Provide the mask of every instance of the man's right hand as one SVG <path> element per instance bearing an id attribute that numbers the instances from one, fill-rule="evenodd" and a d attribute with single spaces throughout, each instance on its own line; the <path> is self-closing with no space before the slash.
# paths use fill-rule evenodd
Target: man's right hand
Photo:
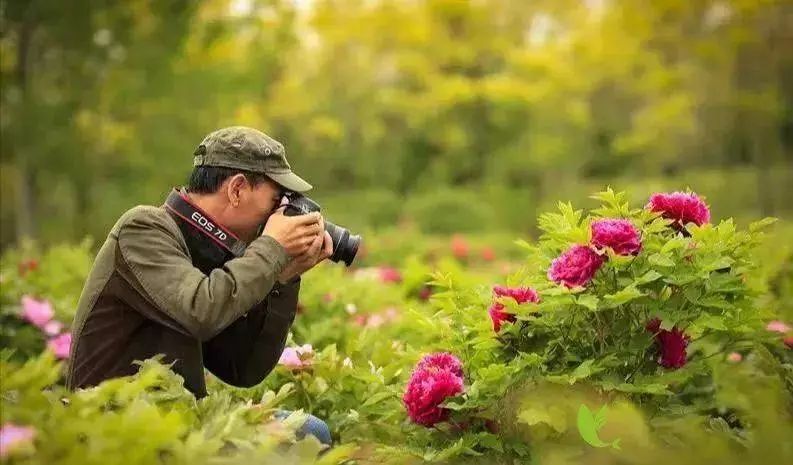
<path id="1" fill-rule="evenodd" d="M 268 218 L 263 231 L 261 235 L 267 235 L 272 237 L 282 245 L 291 257 L 296 257 L 306 252 L 316 237 L 324 232 L 322 227 L 321 216 L 319 212 L 313 212 L 308 214 L 295 216 L 285 216 L 283 213 L 286 207 L 281 207 Z"/>

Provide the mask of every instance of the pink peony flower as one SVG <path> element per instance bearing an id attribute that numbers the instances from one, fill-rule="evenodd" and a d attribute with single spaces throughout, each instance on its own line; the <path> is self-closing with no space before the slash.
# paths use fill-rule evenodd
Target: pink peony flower
<path id="1" fill-rule="evenodd" d="M 660 354 L 658 363 L 667 368 L 679 368 L 684 366 L 687 362 L 687 358 L 686 348 L 689 342 L 690 338 L 675 327 L 671 331 L 660 329 L 661 322 L 657 317 L 646 324 L 646 329 L 654 334 L 655 341 L 660 347 Z"/>
<path id="2" fill-rule="evenodd" d="M 768 331 L 781 333 L 784 334 L 790 332 L 791 328 L 787 324 L 783 322 L 778 320 L 770 321 L 766 327 Z"/>
<path id="3" fill-rule="evenodd" d="M 21 302 L 23 310 L 22 313 L 22 318 L 41 329 L 53 318 L 54 312 L 49 301 L 43 300 L 38 300 L 30 296 L 26 295 L 22 297 Z"/>
<path id="4" fill-rule="evenodd" d="M 364 326 L 368 328 L 377 328 L 381 326 L 387 322 L 384 316 L 378 313 L 376 313 L 368 316 L 365 320 Z"/>
<path id="5" fill-rule="evenodd" d="M 304 345 L 296 347 L 295 350 L 296 351 L 298 355 L 304 356 L 308 356 L 313 355 L 313 348 L 311 344 L 304 344 Z"/>
<path id="6" fill-rule="evenodd" d="M 72 337 L 71 333 L 63 333 L 51 339 L 47 343 L 47 348 L 55 354 L 56 358 L 61 359 L 67 359 L 69 356 L 71 347 Z"/>
<path id="7" fill-rule="evenodd" d="M 402 277 L 399 271 L 392 267 L 381 267 L 379 270 L 379 274 L 381 282 L 386 283 L 398 283 L 402 281 Z"/>
<path id="8" fill-rule="evenodd" d="M 463 392 L 463 379 L 452 372 L 443 370 L 434 372 L 428 370 L 416 369 L 411 376 L 402 399 L 411 420 L 416 423 L 428 427 L 447 419 L 449 414 L 449 410 L 439 406 L 448 398 L 455 396 Z"/>
<path id="9" fill-rule="evenodd" d="M 401 314 L 399 310 L 395 307 L 387 307 L 382 313 L 387 323 L 388 322 L 394 322 L 400 319 Z"/>
<path id="10" fill-rule="evenodd" d="M 16 448 L 23 445 L 32 443 L 32 442 L 36 435 L 36 430 L 31 427 L 15 425 L 15 424 L 8 422 L 0 426 L 0 458 L 5 458 Z"/>
<path id="11" fill-rule="evenodd" d="M 737 363 L 742 361 L 742 356 L 740 353 L 736 352 L 730 352 L 732 353 L 728 354 L 727 359 L 728 361 L 733 363 Z"/>
<path id="12" fill-rule="evenodd" d="M 516 320 L 515 315 L 504 311 L 505 306 L 499 302 L 495 302 L 489 307 L 488 313 L 491 319 L 493 325 L 493 329 L 496 333 L 500 332 L 501 326 L 506 322 L 515 322 Z"/>
<path id="13" fill-rule="evenodd" d="M 451 240 L 451 246 L 452 252 L 455 257 L 459 259 L 464 259 L 468 257 L 469 251 L 469 247 L 468 243 L 462 235 L 454 234 Z"/>
<path id="14" fill-rule="evenodd" d="M 651 211 L 656 212 L 660 212 L 664 218 L 674 220 L 672 227 L 678 230 L 682 230 L 686 224 L 691 223 L 698 225 L 702 225 L 710 222 L 710 213 L 708 205 L 694 193 L 676 192 L 670 193 L 656 193 L 651 196 L 646 207 Z"/>
<path id="15" fill-rule="evenodd" d="M 603 258 L 590 247 L 582 245 L 574 245 L 553 261 L 548 271 L 548 278 L 553 281 L 571 288 L 573 287 L 586 285 L 594 276 L 603 263 Z"/>
<path id="16" fill-rule="evenodd" d="M 44 333 L 50 336 L 54 336 L 60 333 L 63 327 L 62 323 L 56 320 L 52 320 L 44 325 L 43 329 Z"/>
<path id="17" fill-rule="evenodd" d="M 285 347 L 277 363 L 291 369 L 298 369 L 307 367 L 311 365 L 313 354 L 313 347 L 309 344 L 303 344 L 305 345 L 294 347 Z"/>
<path id="18" fill-rule="evenodd" d="M 297 369 L 303 367 L 303 363 L 295 349 L 287 347 L 283 351 L 277 363 L 291 369 Z"/>
<path id="19" fill-rule="evenodd" d="M 642 246 L 639 232 L 629 220 L 621 219 L 601 219 L 593 222 L 590 227 L 591 233 L 591 244 L 598 249 L 611 248 L 617 255 L 634 255 L 638 254 Z"/>
<path id="20" fill-rule="evenodd" d="M 460 377 L 463 377 L 463 371 L 462 364 L 458 358 L 451 353 L 443 352 L 439 352 L 424 356 L 418 363 L 415 370 L 435 372 L 442 371 L 448 371 Z"/>

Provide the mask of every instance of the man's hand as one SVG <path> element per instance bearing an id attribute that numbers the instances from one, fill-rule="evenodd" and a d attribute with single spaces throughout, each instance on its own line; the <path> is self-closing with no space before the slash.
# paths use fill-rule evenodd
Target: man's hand
<path id="1" fill-rule="evenodd" d="M 306 272 L 333 254 L 333 248 L 332 239 L 329 233 L 324 230 L 324 221 L 320 216 L 320 223 L 322 234 L 317 234 L 306 252 L 296 257 L 287 265 L 279 276 L 278 281 L 284 283 Z"/>
<path id="2" fill-rule="evenodd" d="M 324 230 L 324 223 L 321 216 L 318 212 L 295 216 L 286 216 L 283 214 L 285 207 L 281 207 L 269 217 L 265 225 L 262 235 L 268 235 L 272 237 L 282 245 L 290 256 L 294 258 L 305 254 L 313 244 L 316 237 L 322 238 L 322 233 Z"/>

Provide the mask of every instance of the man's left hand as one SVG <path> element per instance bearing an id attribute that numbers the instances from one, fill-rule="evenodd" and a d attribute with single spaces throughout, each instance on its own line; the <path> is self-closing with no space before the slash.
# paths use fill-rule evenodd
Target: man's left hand
<path id="1" fill-rule="evenodd" d="M 320 217 L 320 225 L 322 233 L 316 236 L 306 252 L 296 257 L 287 265 L 279 276 L 278 281 L 284 283 L 308 271 L 319 263 L 332 255 L 333 249 L 332 239 L 330 235 L 324 228 L 324 219 Z"/>

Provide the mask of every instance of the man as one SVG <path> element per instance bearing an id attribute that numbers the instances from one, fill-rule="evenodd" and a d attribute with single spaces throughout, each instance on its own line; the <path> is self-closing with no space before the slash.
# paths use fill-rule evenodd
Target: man
<path id="1" fill-rule="evenodd" d="M 206 396 L 204 367 L 225 382 L 237 386 L 252 386 L 261 382 L 277 363 L 295 315 L 301 275 L 332 254 L 332 240 L 319 213 L 286 217 L 281 202 L 285 191 L 305 192 L 313 187 L 291 171 L 282 144 L 254 129 L 239 126 L 221 129 L 206 136 L 194 153 L 194 167 L 187 189 L 174 190 L 161 207 L 138 206 L 124 213 L 113 227 L 98 254 L 83 289 L 73 325 L 74 336 L 66 384 L 72 389 L 95 385 L 106 379 L 133 374 L 138 369 L 134 362 L 161 354 L 184 379 L 185 387 L 198 397 Z M 330 441 L 325 424 L 324 431 L 319 440 Z M 318 419 L 312 418 L 306 427 L 316 426 Z"/>

